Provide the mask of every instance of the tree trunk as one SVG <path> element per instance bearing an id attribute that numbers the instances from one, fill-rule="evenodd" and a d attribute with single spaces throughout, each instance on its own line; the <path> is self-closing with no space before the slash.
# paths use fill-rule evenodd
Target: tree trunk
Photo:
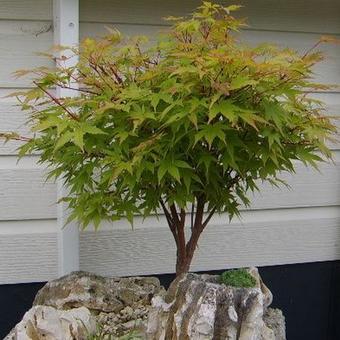
<path id="1" fill-rule="evenodd" d="M 214 213 L 215 209 L 212 209 L 207 219 L 203 222 L 204 207 L 205 201 L 202 196 L 197 198 L 197 206 L 194 224 L 193 221 L 193 215 L 192 217 L 191 234 L 188 242 L 186 242 L 185 225 L 186 211 L 182 208 L 179 213 L 174 203 L 167 208 L 164 202 L 159 200 L 165 214 L 169 227 L 173 235 L 177 248 L 176 271 L 176 276 L 178 276 L 189 271 L 190 267 L 198 242 L 200 236 L 205 227 Z"/>
<path id="2" fill-rule="evenodd" d="M 183 258 L 181 258 L 177 253 L 176 270 L 176 277 L 178 277 L 180 275 L 188 272 L 190 268 L 191 263 L 191 259 L 187 257 Z"/>

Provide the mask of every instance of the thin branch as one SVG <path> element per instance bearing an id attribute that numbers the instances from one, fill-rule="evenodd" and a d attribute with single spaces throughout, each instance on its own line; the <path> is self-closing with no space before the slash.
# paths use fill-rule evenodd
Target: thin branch
<path id="1" fill-rule="evenodd" d="M 214 82 L 216 82 L 218 78 L 223 71 L 224 70 L 224 66 L 222 67 L 221 68 L 219 72 L 218 72 L 214 79 Z"/>
<path id="2" fill-rule="evenodd" d="M 123 79 L 119 76 L 118 72 L 114 67 L 113 65 L 108 66 L 110 67 L 110 69 L 114 75 L 116 79 L 119 84 L 123 84 Z"/>
<path id="3" fill-rule="evenodd" d="M 195 220 L 194 225 L 194 229 L 200 228 L 201 224 L 202 224 L 202 220 L 204 211 L 204 206 L 205 202 L 203 197 L 202 196 L 197 198 L 197 206 Z"/>
<path id="4" fill-rule="evenodd" d="M 216 211 L 216 207 L 214 207 L 210 212 L 208 216 L 202 224 L 202 229 L 204 229 L 207 225 L 212 217 Z"/>
<path id="5" fill-rule="evenodd" d="M 178 238 L 179 244 L 179 249 L 181 258 L 183 261 L 186 257 L 186 242 L 184 228 L 185 230 L 185 220 L 186 214 L 184 209 L 181 209 L 180 216 L 180 223 L 177 227 Z"/>
<path id="6" fill-rule="evenodd" d="M 98 93 L 95 92 L 90 90 L 78 88 L 73 87 L 59 84 L 57 86 L 61 88 L 68 89 L 72 90 L 86 93 L 91 94 L 97 95 Z"/>
<path id="7" fill-rule="evenodd" d="M 100 72 L 99 72 L 97 68 L 98 66 L 91 61 L 89 59 L 89 64 L 90 68 L 96 72 L 96 73 L 105 84 L 107 86 L 110 88 L 112 88 L 110 82 L 109 84 Z M 117 84 L 116 81 L 115 83 Z"/>
<path id="8" fill-rule="evenodd" d="M 194 227 L 191 233 L 190 239 L 186 245 L 186 253 L 187 259 L 188 259 L 190 263 L 193 257 L 194 253 L 194 252 L 197 246 L 198 240 L 203 230 L 203 227 L 202 222 L 204 210 L 205 200 L 203 196 L 201 196 L 197 198 L 197 207 L 195 220 L 194 225 Z"/>
<path id="9" fill-rule="evenodd" d="M 238 174 L 233 178 L 231 179 L 227 186 L 228 190 L 229 189 L 237 183 L 241 178 L 242 177 Z"/>
<path id="10" fill-rule="evenodd" d="M 309 53 L 311 52 L 323 42 L 320 40 L 316 43 L 310 48 L 306 51 L 302 57 L 302 59 L 306 58 Z"/>
<path id="11" fill-rule="evenodd" d="M 168 223 L 170 227 L 170 225 L 173 225 L 173 221 L 171 217 L 170 213 L 166 207 L 164 202 L 161 198 L 160 201 L 160 203 L 161 205 L 165 215 Z"/>
<path id="12" fill-rule="evenodd" d="M 191 210 L 191 230 L 193 230 L 194 224 L 194 215 L 195 201 L 195 197 L 192 203 Z"/>
<path id="13" fill-rule="evenodd" d="M 168 207 L 170 207 L 171 215 L 172 215 L 172 219 L 175 225 L 179 225 L 180 224 L 180 220 L 178 216 L 177 210 L 176 209 L 175 204 L 173 204 Z"/>
<path id="14" fill-rule="evenodd" d="M 21 136 L 15 135 L 8 133 L 0 133 L 0 138 L 4 138 L 6 140 L 15 140 L 19 141 L 28 142 L 32 140 L 32 138 Z"/>
<path id="15" fill-rule="evenodd" d="M 160 199 L 160 203 L 161 205 L 167 220 L 168 224 L 168 225 L 176 243 L 177 247 L 179 246 L 179 242 L 177 232 L 174 224 L 170 214 L 168 210 L 165 205 L 165 204 L 162 199 Z"/>
<path id="16" fill-rule="evenodd" d="M 183 228 L 185 224 L 186 213 L 184 209 L 182 208 L 180 212 L 180 221 L 182 226 L 183 224 Z"/>
<path id="17" fill-rule="evenodd" d="M 61 101 L 50 93 L 45 89 L 38 83 L 35 81 L 32 82 L 49 97 L 51 98 L 53 102 L 54 102 L 66 111 L 69 116 L 73 119 L 77 121 L 79 121 L 79 118 L 66 107 L 65 107 Z"/>

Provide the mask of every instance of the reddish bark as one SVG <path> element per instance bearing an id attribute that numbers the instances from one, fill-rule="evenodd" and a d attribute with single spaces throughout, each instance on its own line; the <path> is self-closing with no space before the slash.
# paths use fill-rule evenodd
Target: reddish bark
<path id="1" fill-rule="evenodd" d="M 203 196 L 197 198 L 197 203 L 196 207 L 195 218 L 193 217 L 194 211 L 191 212 L 191 233 L 188 241 L 186 241 L 185 228 L 186 213 L 184 209 L 177 211 L 175 204 L 171 204 L 168 209 L 163 201 L 160 202 L 166 217 L 168 224 L 176 243 L 177 249 L 176 272 L 176 276 L 189 271 L 190 267 L 198 242 L 200 236 L 204 229 L 216 210 L 212 209 L 205 221 L 203 221 L 205 200 Z"/>

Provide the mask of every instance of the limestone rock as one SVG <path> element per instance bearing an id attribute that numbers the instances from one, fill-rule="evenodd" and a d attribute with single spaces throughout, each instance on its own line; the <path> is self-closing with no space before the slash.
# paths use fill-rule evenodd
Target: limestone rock
<path id="1" fill-rule="evenodd" d="M 275 337 L 275 340 L 286 340 L 285 319 L 281 310 L 278 309 L 268 308 L 264 316 L 264 321 L 268 327 L 272 329 L 274 333 Z"/>
<path id="2" fill-rule="evenodd" d="M 45 305 L 54 307 L 58 309 L 70 309 L 82 306 L 86 307 L 92 311 L 111 313 L 111 312 L 118 313 L 127 306 L 133 307 L 142 304 L 150 304 L 151 298 L 162 290 L 158 279 L 153 277 L 114 278 L 108 278 L 99 276 L 85 272 L 75 272 L 56 280 L 47 283 L 38 293 L 34 301 L 34 305 Z"/>
<path id="3" fill-rule="evenodd" d="M 152 297 L 157 294 L 164 295 L 165 291 L 156 277 L 107 278 L 85 272 L 74 272 L 56 280 L 47 283 L 38 293 L 34 301 L 34 305 L 46 305 L 61 309 L 67 310 L 83 306 L 87 307 L 95 317 L 97 323 L 101 329 L 101 334 L 110 334 L 113 336 L 122 336 L 134 330 L 141 332 L 145 331 L 148 313 Z"/>
<path id="4" fill-rule="evenodd" d="M 272 299 L 272 295 L 260 278 L 256 269 L 250 270 L 257 280 L 257 286 L 253 288 L 237 288 L 218 284 L 218 276 L 187 274 L 178 277 L 171 285 L 165 297 L 159 296 L 154 297 L 152 301 L 152 308 L 149 314 L 147 332 L 148 339 L 153 340 L 174 339 L 201 340 L 208 340 L 213 339 L 224 340 L 281 340 L 285 338 L 276 337 L 275 331 L 265 324 L 263 317 Z"/>
<path id="5" fill-rule="evenodd" d="M 134 331 L 140 334 L 144 334 L 146 329 L 147 323 L 147 319 L 149 311 L 150 306 L 141 306 L 134 309 L 128 306 L 126 307 L 118 313 L 103 313 L 98 314 L 97 319 L 98 324 L 101 325 L 101 334 L 110 334 L 114 336 L 122 336 Z"/>
<path id="6" fill-rule="evenodd" d="M 60 310 L 47 306 L 34 306 L 26 313 L 21 321 L 4 340 L 57 340 L 86 340 L 90 334 L 94 333 L 96 329 L 96 323 L 94 318 L 86 307 L 81 307 L 66 311 Z"/>
<path id="7" fill-rule="evenodd" d="M 24 318 L 5 339 L 10 340 L 67 340 L 71 339 L 84 340 L 99 326 L 96 333 L 100 339 L 118 339 L 122 336 L 134 334 L 140 335 L 139 339 L 162 340 L 206 340 L 210 339 L 221 340 L 285 340 L 285 322 L 281 311 L 268 308 L 272 301 L 272 294 L 262 281 L 256 268 L 250 268 L 249 272 L 255 277 L 257 283 L 255 288 L 235 288 L 219 284 L 218 276 L 189 274 L 177 278 L 166 293 L 157 278 L 149 277 L 115 278 L 107 278 L 84 272 L 75 272 L 46 284 L 38 293 L 35 299 L 33 308 L 25 314 Z"/>

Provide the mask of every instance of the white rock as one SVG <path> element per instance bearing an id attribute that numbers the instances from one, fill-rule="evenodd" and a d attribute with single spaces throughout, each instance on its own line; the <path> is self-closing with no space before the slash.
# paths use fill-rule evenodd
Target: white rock
<path id="1" fill-rule="evenodd" d="M 268 288 L 264 285 L 256 269 L 252 267 L 251 273 L 256 279 L 256 286 L 252 288 L 237 288 L 219 284 L 217 276 L 186 274 L 176 279 L 171 285 L 165 296 L 155 296 L 152 301 L 152 308 L 149 314 L 147 333 L 147 340 L 164 340 L 168 339 L 177 340 L 210 340 L 214 339 L 225 340 L 285 340 L 284 327 L 279 327 L 284 331 L 280 333 L 265 323 L 264 318 L 268 306 L 272 300 L 272 295 Z M 270 325 L 283 324 L 275 319 L 282 319 L 282 315 L 272 313 L 273 317 Z"/>
<path id="2" fill-rule="evenodd" d="M 90 312 L 86 307 L 82 307 L 69 310 L 59 310 L 49 306 L 38 306 L 33 307 L 26 313 L 21 321 L 4 340 L 38 340 L 42 339 L 47 340 L 86 340 L 89 335 L 94 333 L 96 329 L 96 323 Z"/>

